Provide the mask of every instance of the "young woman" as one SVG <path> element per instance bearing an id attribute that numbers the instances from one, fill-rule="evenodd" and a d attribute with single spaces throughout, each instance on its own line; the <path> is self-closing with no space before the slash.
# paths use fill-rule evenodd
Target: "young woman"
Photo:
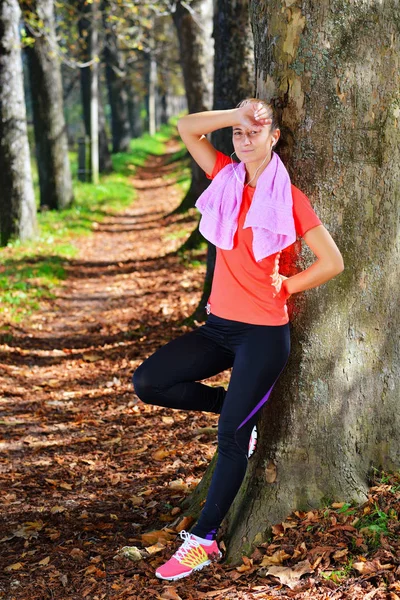
<path id="1" fill-rule="evenodd" d="M 334 241 L 313 210 L 307 197 L 291 183 L 288 173 L 279 157 L 273 150 L 281 134 L 272 106 L 257 99 L 246 99 L 235 109 L 189 114 L 178 121 L 178 131 L 194 159 L 213 181 L 196 203 L 202 215 L 199 231 L 218 247 L 211 295 L 207 307 L 208 318 L 205 324 L 161 347 L 136 370 L 133 379 L 136 393 L 144 402 L 182 410 L 208 411 L 219 414 L 218 433 L 218 456 L 206 502 L 198 521 L 190 532 L 181 531 L 182 545 L 166 563 L 157 569 L 156 574 L 160 579 L 175 580 L 187 576 L 221 556 L 216 539 L 218 529 L 242 483 L 249 459 L 255 448 L 258 415 L 288 361 L 290 350 L 290 332 L 286 301 L 290 295 L 318 286 L 334 277 L 344 269 L 342 257 Z M 300 235 L 318 258 L 309 268 L 288 278 L 278 273 L 281 252 L 295 241 Z M 204 135 L 223 127 L 232 127 L 233 143 L 238 162 L 216 150 Z M 232 367 L 228 389 L 207 386 L 198 382 Z"/>

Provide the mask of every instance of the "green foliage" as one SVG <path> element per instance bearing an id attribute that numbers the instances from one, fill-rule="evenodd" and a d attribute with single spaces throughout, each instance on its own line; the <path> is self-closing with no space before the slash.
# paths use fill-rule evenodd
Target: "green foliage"
<path id="1" fill-rule="evenodd" d="M 352 570 L 352 566 L 354 562 L 354 557 L 350 556 L 347 563 L 344 564 L 342 569 L 338 570 L 334 570 L 330 572 L 321 572 L 321 576 L 325 579 L 335 581 L 333 582 L 338 583 L 347 578 L 348 578 Z"/>
<path id="2" fill-rule="evenodd" d="M 392 515 L 385 513 L 375 502 L 373 510 L 359 518 L 354 524 L 354 525 L 365 538 L 369 549 L 372 550 L 380 546 L 380 535 L 390 536 L 391 534 L 388 528 L 388 523 Z M 395 515 L 396 519 L 397 515 Z"/>

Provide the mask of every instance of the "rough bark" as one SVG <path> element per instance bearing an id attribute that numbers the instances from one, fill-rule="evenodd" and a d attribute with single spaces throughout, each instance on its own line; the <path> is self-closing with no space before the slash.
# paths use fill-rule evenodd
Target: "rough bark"
<path id="1" fill-rule="evenodd" d="M 24 8 L 33 12 L 42 23 L 41 32 L 35 37 L 35 43 L 27 48 L 30 84 L 32 91 L 32 102 L 36 152 L 39 176 L 40 198 L 41 205 L 54 209 L 61 209 L 71 205 L 73 198 L 72 182 L 68 152 L 68 145 L 63 105 L 63 94 L 60 64 L 56 49 L 57 49 L 53 0 L 33 0 L 28 3 L 21 3 Z"/>
<path id="2" fill-rule="evenodd" d="M 398 242 L 400 149 L 399 128 L 400 105 L 399 88 L 400 26 L 397 2 L 371 3 L 350 3 L 340 0 L 251 2 L 251 10 L 255 41 L 257 96 L 274 101 L 282 113 L 284 141 L 282 154 L 294 184 L 308 195 L 317 213 L 334 238 L 344 258 L 345 271 L 327 284 L 292 297 L 292 346 L 290 359 L 262 414 L 258 451 L 250 462 L 245 481 L 225 521 L 229 560 L 235 561 L 256 542 L 262 541 L 271 524 L 279 522 L 294 509 L 310 509 L 334 501 L 365 501 L 371 466 L 395 471 L 400 465 L 400 415 L 398 404 L 400 349 L 399 345 L 400 249 Z M 294 258 L 300 271 L 316 259 L 303 243 L 303 248 Z"/>
<path id="3" fill-rule="evenodd" d="M 206 102 L 208 96 L 207 79 L 207 67 L 205 59 L 205 44 L 211 41 L 206 39 L 203 31 L 193 17 L 191 12 L 179 1 L 172 16 L 178 34 L 180 58 L 189 113 L 201 112 L 209 108 Z M 181 204 L 174 212 L 179 213 L 184 212 L 194 206 L 195 201 L 206 188 L 209 183 L 204 173 L 193 159 L 191 162 L 192 181 L 189 189 Z M 198 11 L 203 0 L 194 0 L 191 4 L 191 10 Z"/>
<path id="4" fill-rule="evenodd" d="M 99 122 L 99 171 L 102 173 L 110 172 L 112 169 L 111 157 L 108 145 L 108 138 L 105 125 L 105 119 L 103 105 L 100 93 L 98 106 Z M 90 5 L 84 0 L 77 0 L 77 5 L 79 9 L 81 17 L 78 24 L 79 33 L 81 45 L 81 61 L 85 63 L 89 61 L 91 56 L 90 39 L 90 29 L 91 25 L 87 15 L 90 10 Z M 91 94 L 91 77 L 90 66 L 80 69 L 81 92 L 84 126 L 86 135 L 90 140 L 91 134 L 90 102 Z"/>
<path id="5" fill-rule="evenodd" d="M 216 0 L 215 4 L 213 37 L 215 42 L 214 47 L 214 110 L 233 109 L 243 98 L 254 96 L 254 63 L 253 38 L 249 16 L 248 0 L 243 0 L 232 2 L 228 0 Z M 209 242 L 208 246 L 207 267 L 202 297 L 194 314 L 195 320 L 205 320 L 205 314 L 204 307 L 207 303 L 211 288 L 214 271 L 216 254 L 215 248 Z M 223 128 L 212 133 L 211 140 L 214 146 L 219 150 L 230 155 L 233 151 L 231 128 Z"/>
<path id="6" fill-rule="evenodd" d="M 105 33 L 105 39 L 104 56 L 106 68 L 106 76 L 109 100 L 111 111 L 111 124 L 113 148 L 113 152 L 127 152 L 129 148 L 131 136 L 130 129 L 125 63 L 123 55 L 120 51 L 118 45 L 118 39 L 116 33 L 113 31 L 111 22 L 107 19 L 110 8 L 110 3 L 104 0 L 103 5 L 104 9 L 103 18 Z"/>
<path id="7" fill-rule="evenodd" d="M 20 9 L 17 0 L 4 0 L 0 5 L 0 245 L 6 245 L 13 236 L 22 239 L 27 239 L 35 236 L 36 226 L 36 211 L 30 163 L 30 157 L 27 132 L 26 114 L 21 54 L 19 44 L 15 41 L 19 40 L 19 31 Z"/>

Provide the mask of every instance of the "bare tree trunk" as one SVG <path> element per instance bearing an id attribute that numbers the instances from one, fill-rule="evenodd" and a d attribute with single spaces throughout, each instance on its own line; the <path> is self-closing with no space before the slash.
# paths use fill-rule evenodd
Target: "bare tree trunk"
<path id="1" fill-rule="evenodd" d="M 72 183 L 68 153 L 68 145 L 63 105 L 63 95 L 60 65 L 57 50 L 53 0 L 33 0 L 28 3 L 22 3 L 23 8 L 31 11 L 35 14 L 42 24 L 40 33 L 36 36 L 35 43 L 27 48 L 30 81 L 32 92 L 32 101 L 36 152 L 39 176 L 40 194 L 40 203 L 52 209 L 61 209 L 71 205 L 73 198 Z"/>
<path id="2" fill-rule="evenodd" d="M 155 57 L 152 51 L 149 56 L 149 81 L 148 104 L 148 112 L 149 134 L 153 136 L 156 132 L 156 104 L 157 82 L 157 65 Z"/>
<path id="3" fill-rule="evenodd" d="M 400 342 L 399 169 L 400 160 L 399 87 L 400 38 L 397 3 L 345 3 L 333 0 L 329 4 L 304 2 L 301 8 L 294 3 L 282 13 L 282 3 L 276 0 L 267 3 L 251 2 L 256 54 L 257 95 L 275 102 L 282 114 L 285 159 L 293 182 L 309 196 L 316 211 L 334 238 L 344 257 L 345 271 L 341 276 L 320 287 L 294 297 L 291 357 L 262 415 L 259 448 L 250 464 L 244 483 L 225 521 L 229 560 L 238 561 L 242 553 L 264 539 L 270 525 L 279 522 L 294 509 L 308 509 L 322 506 L 331 499 L 338 501 L 365 501 L 371 466 L 396 471 L 400 466 L 400 413 L 398 409 Z M 311 253 L 306 247 L 297 259 L 298 268 L 308 267 Z"/>
<path id="4" fill-rule="evenodd" d="M 90 146 L 91 168 L 91 182 L 97 185 L 99 177 L 99 89 L 99 74 L 98 59 L 99 55 L 98 34 L 99 21 L 98 0 L 93 0 L 91 8 L 92 10 L 91 43 L 90 41 L 92 63 L 90 69 L 91 76 L 90 93 Z"/>
<path id="5" fill-rule="evenodd" d="M 177 32 L 179 41 L 180 57 L 189 113 L 204 111 L 210 107 L 205 104 L 208 97 L 205 56 L 205 44 L 210 41 L 206 41 L 204 33 L 198 22 L 199 16 L 195 19 L 191 11 L 198 11 L 203 0 L 194 0 L 190 6 L 190 11 L 181 2 L 177 3 L 175 11 L 172 16 Z M 179 213 L 184 212 L 193 206 L 199 196 L 206 188 L 209 182 L 204 173 L 194 160 L 191 160 L 192 181 L 189 189 L 181 204 L 174 212 Z"/>
<path id="6" fill-rule="evenodd" d="M 105 40 L 104 57 L 106 65 L 106 75 L 109 101 L 111 110 L 111 123 L 113 146 L 113 152 L 128 152 L 131 140 L 128 104 L 128 96 L 126 86 L 126 72 L 123 56 L 118 47 L 118 38 L 112 28 L 112 24 L 108 19 L 110 7 L 110 1 L 103 1 L 104 10 L 103 15 L 103 20 L 105 32 Z"/>
<path id="7" fill-rule="evenodd" d="M 13 236 L 23 240 L 34 237 L 36 230 L 36 211 L 30 164 L 30 158 L 27 131 L 26 114 L 21 55 L 19 44 L 19 32 L 20 10 L 17 0 L 4 0 L 0 5 L 0 245 L 6 245 Z"/>
<path id="8" fill-rule="evenodd" d="M 248 0 L 242 0 L 235 2 L 228 0 L 217 0 L 214 15 L 214 95 L 214 110 L 232 109 L 243 99 L 254 95 L 254 63 L 253 40 L 249 16 Z M 216 251 L 212 244 L 208 242 L 207 268 L 202 297 L 193 316 L 197 321 L 204 320 L 206 314 L 204 309 L 210 294 L 215 265 Z M 232 137 L 232 132 L 229 127 L 213 132 L 211 138 L 213 145 L 219 150 L 229 155 L 233 152 Z"/>
<path id="9" fill-rule="evenodd" d="M 81 58 L 82 62 L 86 62 L 90 61 L 91 54 L 90 41 L 91 21 L 89 20 L 91 8 L 89 4 L 84 0 L 76 0 L 81 16 L 78 24 L 81 47 Z M 108 139 L 105 124 L 105 120 L 101 95 L 99 94 L 98 110 L 99 126 L 99 171 L 102 173 L 112 171 L 112 165 L 110 152 L 108 146 Z M 81 93 L 84 125 L 86 135 L 90 140 L 91 134 L 91 118 L 90 114 L 91 84 L 91 75 L 90 66 L 80 69 Z"/>

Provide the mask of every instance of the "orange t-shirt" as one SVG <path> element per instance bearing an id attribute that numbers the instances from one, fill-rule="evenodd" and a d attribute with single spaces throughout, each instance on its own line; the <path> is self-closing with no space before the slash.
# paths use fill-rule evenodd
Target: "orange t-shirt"
<path id="1" fill-rule="evenodd" d="M 289 321 L 285 294 L 278 293 L 273 283 L 279 271 L 279 267 L 282 251 L 271 255 L 258 262 L 255 260 L 252 247 L 253 235 L 251 228 L 243 229 L 244 221 L 252 200 L 255 188 L 249 186 L 244 189 L 238 220 L 238 227 L 234 237 L 234 247 L 230 251 L 217 248 L 215 268 L 211 292 L 209 299 L 209 310 L 214 315 L 231 320 L 260 325 L 283 325 Z M 296 232 L 299 236 L 303 236 L 311 228 L 321 224 L 320 220 L 314 211 L 307 196 L 292 184 L 293 213 Z M 221 169 L 231 162 L 230 157 L 217 150 L 217 158 L 212 174 L 207 174 L 208 178 L 213 179 Z M 292 245 L 283 251 L 289 251 Z"/>

